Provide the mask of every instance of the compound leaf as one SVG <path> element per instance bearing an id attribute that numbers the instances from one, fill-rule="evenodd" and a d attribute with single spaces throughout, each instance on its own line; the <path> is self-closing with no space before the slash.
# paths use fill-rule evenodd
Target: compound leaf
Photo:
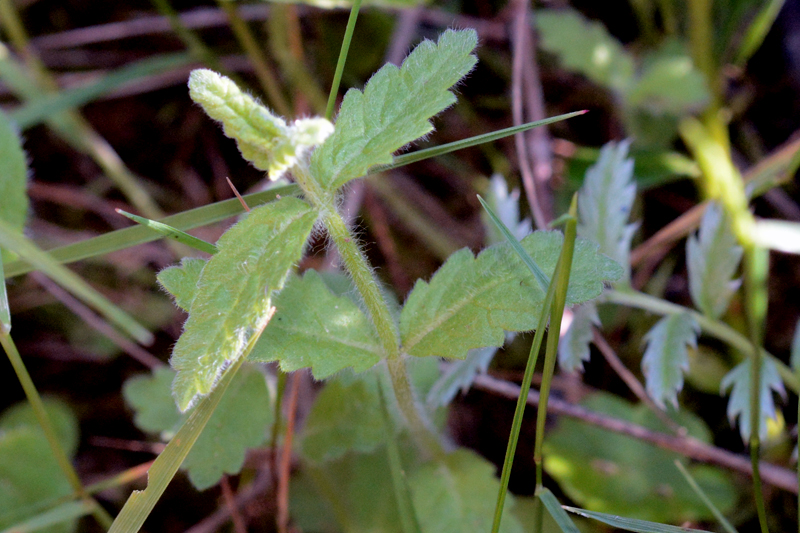
<path id="1" fill-rule="evenodd" d="M 0 111 L 0 199 L 0 218 L 8 222 L 10 226 L 17 230 L 22 231 L 26 221 L 29 202 L 26 190 L 27 186 L 28 170 L 26 156 L 22 146 L 22 141 L 16 128 L 4 112 Z"/>
<path id="2" fill-rule="evenodd" d="M 504 341 L 504 331 L 525 331 L 533 329 L 537 324 L 545 294 L 529 270 L 506 242 L 487 248 L 476 257 L 467 248 L 454 253 L 428 282 L 418 280 L 401 313 L 400 326 L 403 347 L 406 353 L 417 356 L 432 355 L 462 359 L 470 349 L 488 346 L 501 346 Z M 622 273 L 621 267 L 608 258 L 598 253 L 596 244 L 580 240 L 576 244 L 567 300 L 570 305 L 585 302 L 598 296 L 602 291 L 604 282 L 618 279 Z M 526 237 L 521 244 L 535 262 L 546 272 L 552 273 L 558 258 L 563 237 L 559 232 L 537 231 Z"/>
<path id="3" fill-rule="evenodd" d="M 578 205 L 579 215 L 578 236 L 599 243 L 600 252 L 612 258 L 626 270 L 622 281 L 628 282 L 630 275 L 630 249 L 632 236 L 636 228 L 635 224 L 627 224 L 635 198 L 636 186 L 633 178 L 634 160 L 628 157 L 629 140 L 618 143 L 609 142 L 601 149 L 597 162 L 587 169 L 584 182 L 579 193 Z"/>
<path id="4" fill-rule="evenodd" d="M 188 313 L 197 291 L 197 286 L 201 273 L 207 262 L 205 259 L 193 258 L 183 258 L 180 265 L 170 266 L 160 271 L 157 276 L 157 279 L 164 289 L 173 296 L 175 304 Z"/>
<path id="5" fill-rule="evenodd" d="M 740 433 L 744 442 L 749 442 L 751 431 L 750 416 L 751 418 L 750 401 L 751 380 L 750 373 L 751 358 L 748 358 L 731 370 L 723 379 L 721 385 L 721 393 L 731 388 L 727 411 L 729 419 L 732 425 L 738 419 Z M 767 436 L 767 418 L 776 419 L 776 414 L 772 391 L 778 392 L 781 396 L 785 396 L 785 390 L 776 366 L 770 359 L 762 357 L 761 362 L 760 406 L 761 412 L 759 433 L 761 440 Z"/>
<path id="6" fill-rule="evenodd" d="M 224 396 L 180 468 L 187 472 L 194 486 L 201 491 L 218 483 L 223 474 L 236 474 L 241 470 L 247 449 L 259 446 L 264 442 L 273 423 L 274 413 L 271 396 L 263 375 L 254 366 L 243 366 L 234 377 L 230 388 Z M 134 422 L 138 428 L 145 432 L 158 434 L 162 440 L 170 440 L 189 415 L 181 414 L 171 397 L 170 386 L 176 373 L 171 369 L 164 367 L 154 371 L 152 375 L 140 375 L 127 380 L 122 391 L 126 401 L 135 411 Z"/>
<path id="7" fill-rule="evenodd" d="M 333 125 L 323 117 L 300 119 L 289 125 L 240 89 L 234 82 L 226 77 L 205 68 L 192 71 L 189 81 L 190 97 L 201 106 L 210 117 L 222 123 L 224 134 L 235 140 L 242 155 L 257 168 L 268 172 L 270 179 L 276 180 L 312 147 L 323 142 L 333 131 Z"/>
<path id="8" fill-rule="evenodd" d="M 285 197 L 274 202 L 252 210 L 247 217 L 224 234 L 217 244 L 219 251 L 206 264 L 197 283 L 197 293 L 190 307 L 190 315 L 184 326 L 184 330 L 175 347 L 170 363 L 177 372 L 173 387 L 173 394 L 180 409 L 184 412 L 201 395 L 208 394 L 228 363 L 239 358 L 255 335 L 260 334 L 270 317 L 273 292 L 281 289 L 291 267 L 301 258 L 303 248 L 318 214 L 306 203 L 296 198 Z"/>
<path id="9" fill-rule="evenodd" d="M 596 308 L 591 302 L 572 309 L 572 321 L 567 331 L 563 336 L 559 344 L 558 358 L 561 369 L 568 372 L 583 370 L 583 363 L 590 360 L 590 343 L 593 338 L 593 326 L 600 326 L 600 321 Z"/>
<path id="10" fill-rule="evenodd" d="M 434 126 L 428 120 L 454 103 L 456 99 L 449 89 L 471 71 L 477 60 L 472 53 L 478 40 L 474 30 L 455 31 L 449 30 L 440 36 L 438 43 L 426 40 L 416 47 L 400 67 L 388 64 L 375 73 L 362 91 L 351 89 L 346 94 L 339 112 L 334 133 L 311 155 L 311 174 L 324 189 L 335 191 L 349 181 L 365 175 L 371 166 L 392 163 L 393 153 L 407 144 L 431 132 Z"/>
<path id="11" fill-rule="evenodd" d="M 727 309 L 731 298 L 740 285 L 740 280 L 733 280 L 742 256 L 742 248 L 737 245 L 737 241 L 730 228 L 729 221 L 720 205 L 712 202 L 708 206 L 702 218 L 698 235 L 692 235 L 687 239 L 686 249 L 690 291 L 693 303 L 705 314 L 713 318 L 719 318 Z"/>
<path id="12" fill-rule="evenodd" d="M 309 270 L 301 277 L 293 276 L 287 281 L 286 286 L 276 298 L 275 305 L 278 310 L 249 356 L 249 360 L 265 362 L 279 361 L 282 369 L 287 372 L 310 367 L 316 379 L 323 379 L 347 367 L 351 367 L 358 373 L 373 366 L 381 359 L 382 351 L 373 326 L 358 306 L 347 297 L 334 295 L 316 271 Z"/>
<path id="13" fill-rule="evenodd" d="M 697 347 L 697 338 L 700 328 L 694 318 L 687 314 L 671 314 L 658 321 L 646 335 L 647 346 L 642 361 L 642 369 L 646 379 L 646 390 L 655 403 L 662 407 L 668 402 L 677 407 L 677 393 L 682 389 L 684 381 L 683 373 L 689 369 L 689 360 L 687 346 Z"/>

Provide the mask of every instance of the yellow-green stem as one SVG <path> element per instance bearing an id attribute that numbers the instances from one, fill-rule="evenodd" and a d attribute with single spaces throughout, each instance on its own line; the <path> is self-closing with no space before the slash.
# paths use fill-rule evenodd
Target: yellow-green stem
<path id="1" fill-rule="evenodd" d="M 114 520 L 86 491 L 68 457 L 62 448 L 40 396 L 23 362 L 10 334 L 0 333 L 0 343 L 3 347 L 23 389 L 36 418 L 49 444 L 51 450 L 60 468 L 64 474 L 77 497 L 87 502 L 93 510 L 93 515 L 101 526 L 107 530 Z"/>

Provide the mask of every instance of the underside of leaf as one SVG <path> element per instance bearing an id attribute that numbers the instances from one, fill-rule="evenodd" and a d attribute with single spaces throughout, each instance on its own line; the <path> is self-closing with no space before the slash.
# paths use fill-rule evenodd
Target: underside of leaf
<path id="1" fill-rule="evenodd" d="M 646 379 L 646 389 L 651 398 L 660 406 L 664 406 L 668 402 L 677 407 L 677 393 L 682 389 L 684 381 L 683 373 L 689 369 L 689 360 L 687 346 L 697 347 L 697 338 L 700 328 L 696 321 L 689 314 L 672 314 L 663 318 L 644 336 L 648 343 L 642 362 L 642 369 Z"/>

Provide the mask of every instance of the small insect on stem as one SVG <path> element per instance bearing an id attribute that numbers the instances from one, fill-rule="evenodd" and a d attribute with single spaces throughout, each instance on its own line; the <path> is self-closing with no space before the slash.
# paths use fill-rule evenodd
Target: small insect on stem
<path id="1" fill-rule="evenodd" d="M 228 184 L 246 212 L 250 212 L 250 209 L 243 198 L 229 178 L 226 175 L 226 180 Z"/>

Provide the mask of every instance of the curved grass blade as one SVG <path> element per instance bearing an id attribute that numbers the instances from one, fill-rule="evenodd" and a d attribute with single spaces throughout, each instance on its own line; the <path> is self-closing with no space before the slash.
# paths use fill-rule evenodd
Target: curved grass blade
<path id="1" fill-rule="evenodd" d="M 217 247 L 214 245 L 187 233 L 161 222 L 155 221 L 129 213 L 120 209 L 116 209 L 117 213 L 126 217 L 143 226 L 147 227 L 156 231 L 167 237 L 171 238 L 181 243 L 203 252 L 213 255 L 217 252 Z"/>
<path id="2" fill-rule="evenodd" d="M 627 518 L 614 515 L 566 506 L 562 506 L 563 509 L 571 513 L 598 521 L 619 529 L 640 533 L 706 533 L 702 530 L 675 526 L 636 519 Z"/>
<path id="3" fill-rule="evenodd" d="M 737 531 L 730 523 L 713 503 L 689 472 L 677 458 L 674 462 L 677 469 L 679 470 L 693 490 L 708 508 L 723 528 L 729 533 L 738 533 Z"/>
<path id="4" fill-rule="evenodd" d="M 149 344 L 154 340 L 151 332 L 136 322 L 132 317 L 116 306 L 77 275 L 65 267 L 59 264 L 27 238 L 12 228 L 4 221 L 0 220 L 0 247 L 7 248 L 16 253 L 37 269 L 41 271 L 75 296 L 92 307 L 107 319 L 139 342 L 145 344 Z"/>
<path id="5" fill-rule="evenodd" d="M 561 530 L 565 533 L 580 533 L 580 532 L 572 520 L 549 489 L 545 488 L 539 492 L 538 497 L 541 501 Z"/>
<path id="6" fill-rule="evenodd" d="M 141 244 L 157 240 L 163 237 L 161 233 L 143 226 L 137 226 L 107 233 L 87 240 L 53 249 L 46 252 L 58 263 L 68 263 L 109 253 Z M 244 210 L 238 199 L 233 198 L 166 217 L 160 221 L 179 230 L 186 230 L 213 223 L 241 214 Z M 250 206 L 260 205 L 284 196 L 295 195 L 300 189 L 295 185 L 287 185 L 248 195 L 243 197 Z M 12 277 L 26 273 L 35 269 L 26 260 L 19 260 L 5 264 L 5 277 Z"/>
<path id="7" fill-rule="evenodd" d="M 180 429 L 155 461 L 148 472 L 148 485 L 144 491 L 134 491 L 113 523 L 108 533 L 134 533 L 138 532 L 204 429 L 242 363 L 243 358 L 235 362 L 223 375 L 213 391 L 201 400 Z"/>
<path id="8" fill-rule="evenodd" d="M 416 162 L 446 154 L 455 151 L 501 139 L 533 128 L 550 124 L 585 114 L 588 110 L 581 110 L 545 119 L 507 128 L 430 148 L 420 150 L 395 157 L 392 163 L 373 167 L 368 171 L 369 175 L 401 167 Z"/>

